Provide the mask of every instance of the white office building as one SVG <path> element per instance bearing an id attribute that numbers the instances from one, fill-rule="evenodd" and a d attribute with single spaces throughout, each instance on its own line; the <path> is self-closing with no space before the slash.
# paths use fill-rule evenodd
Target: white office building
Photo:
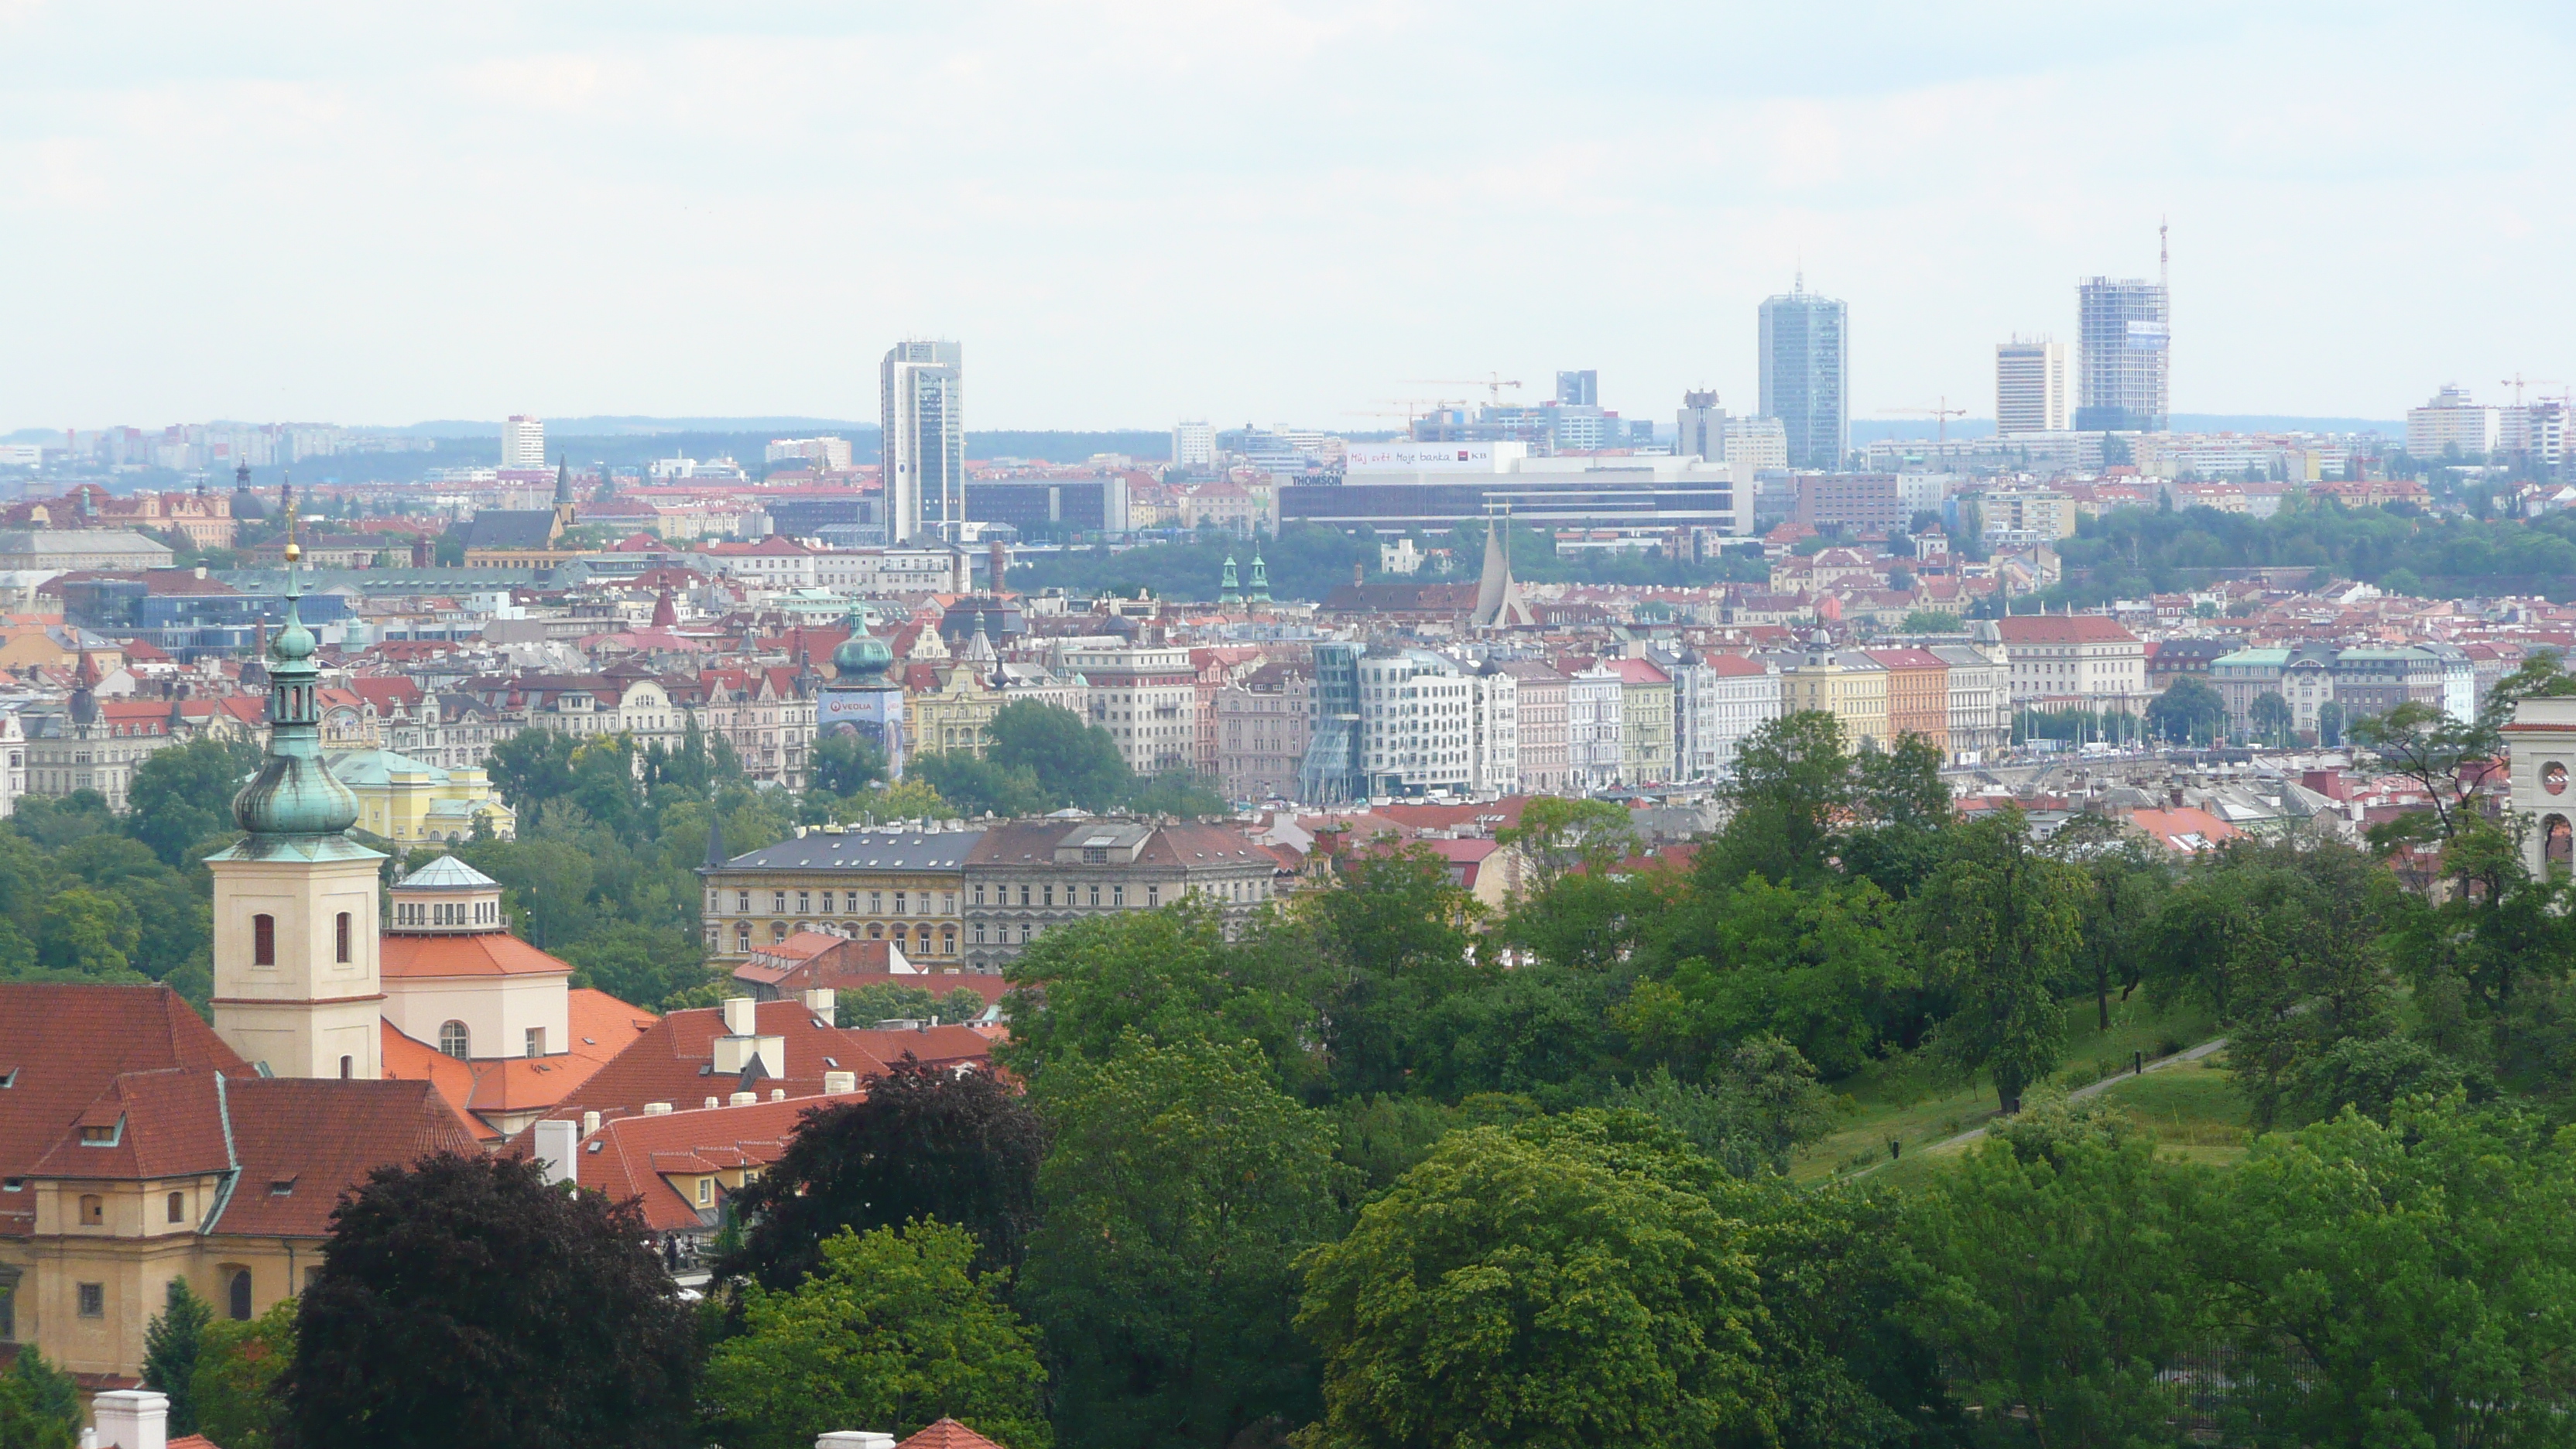
<path id="1" fill-rule="evenodd" d="M 1213 467 L 1216 457 L 1216 434 L 1212 424 L 1202 420 L 1177 422 L 1171 432 L 1171 462 L 1175 467 L 1186 470 L 1205 470 Z"/>
<path id="2" fill-rule="evenodd" d="M 545 467 L 545 445 L 544 424 L 539 417 L 512 414 L 502 425 L 499 468 L 533 470 Z"/>
<path id="3" fill-rule="evenodd" d="M 1490 665 L 1487 672 L 1469 676 L 1472 732 L 1470 787 L 1477 794 L 1507 795 L 1519 792 L 1518 678 Z"/>
<path id="4" fill-rule="evenodd" d="M 1142 776 L 1197 767 L 1200 701 L 1187 647 L 1120 646 L 1104 648 L 1062 649 L 1055 666 L 1058 674 L 1078 674 L 1086 683 L 1090 722 L 1108 731 L 1131 770 Z"/>
<path id="5" fill-rule="evenodd" d="M 881 366 L 882 484 L 890 543 L 908 543 L 925 533 L 954 541 L 955 525 L 964 520 L 965 449 L 962 416 L 962 346 L 954 341 L 906 340 L 888 351 Z"/>
<path id="6" fill-rule="evenodd" d="M 1782 682 L 1776 663 L 1736 655 L 1687 652 L 1674 662 L 1657 661 L 1674 679 L 1679 780 L 1720 779 L 1731 776 L 1741 741 L 1755 729 L 1782 714 Z"/>
<path id="7" fill-rule="evenodd" d="M 1369 795 L 1417 795 L 1436 790 L 1463 792 L 1472 786 L 1475 740 L 1474 685 L 1455 663 L 1422 649 L 1378 649 L 1362 656 L 1357 664 L 1362 766 Z"/>
<path id="8" fill-rule="evenodd" d="M 1998 433 L 2006 436 L 2025 433 L 2060 433 L 2070 429 L 2071 413 L 2067 350 L 2063 344 L 2047 339 L 2025 340 L 2017 337 L 1996 347 L 1996 413 Z"/>
<path id="9" fill-rule="evenodd" d="M 1567 748 L 1567 778 L 1569 789 L 1576 793 L 1609 788 L 1620 783 L 1624 745 L 1622 676 L 1614 670 L 1598 665 L 1570 676 L 1568 690 Z"/>

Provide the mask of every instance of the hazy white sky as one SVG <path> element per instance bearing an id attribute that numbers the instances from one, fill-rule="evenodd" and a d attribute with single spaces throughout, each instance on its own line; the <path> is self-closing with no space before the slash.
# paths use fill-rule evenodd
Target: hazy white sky
<path id="1" fill-rule="evenodd" d="M 1465 392 L 1404 381 L 1502 372 L 1543 397 L 1557 367 L 1598 367 L 1605 406 L 1663 417 L 1699 382 L 1753 404 L 1755 304 L 1795 272 L 1852 307 L 1855 418 L 1948 398 L 1991 415 L 1991 343 L 2014 331 L 2069 335 L 2078 276 L 2152 274 L 2159 217 L 2173 224 L 2175 410 L 2391 416 L 2451 379 L 2491 397 L 2510 373 L 2576 381 L 2574 5 L 2331 3 L 1510 4 L 1491 0 L 862 4 L 230 5 L 0 1 L 0 428 L 275 417 L 376 424 L 528 412 L 876 416 L 876 357 L 907 331 L 963 340 L 971 427 L 1159 427 L 1180 416 L 1362 428 L 1382 400 Z"/>

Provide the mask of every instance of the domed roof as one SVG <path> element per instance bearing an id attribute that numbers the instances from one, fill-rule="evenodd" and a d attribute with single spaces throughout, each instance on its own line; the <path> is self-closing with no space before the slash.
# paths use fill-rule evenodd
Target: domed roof
<path id="1" fill-rule="evenodd" d="M 258 835 L 324 835 L 344 832 L 356 823 L 360 808 L 352 791 L 330 773 L 318 755 L 272 753 L 263 759 L 261 769 L 232 801 L 233 815 L 239 827 Z"/>
<path id="2" fill-rule="evenodd" d="M 866 614 L 856 607 L 843 621 L 850 634 L 834 653 L 831 659 L 840 682 L 874 682 L 882 678 L 893 662 L 891 647 L 868 632 Z"/>
<path id="3" fill-rule="evenodd" d="M 453 891 L 497 888 L 497 882 L 450 854 L 444 854 L 389 888 L 398 891 Z"/>

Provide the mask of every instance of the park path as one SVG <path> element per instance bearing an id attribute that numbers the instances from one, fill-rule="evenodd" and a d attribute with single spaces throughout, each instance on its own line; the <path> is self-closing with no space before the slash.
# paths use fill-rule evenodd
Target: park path
<path id="1" fill-rule="evenodd" d="M 2094 1097 L 2121 1083 L 2177 1065 L 2200 1060 L 2224 1047 L 2228 1039 L 2222 1036 L 2145 1064 L 2143 1071 L 2111 1076 L 2066 1093 L 2068 1101 L 2079 1101 Z M 1918 1153 L 1937 1153 L 1955 1150 L 1987 1135 L 1989 1126 L 1980 1126 L 1917 1148 Z M 1886 1159 L 1840 1180 L 1853 1181 L 1886 1167 L 1898 1159 Z"/>

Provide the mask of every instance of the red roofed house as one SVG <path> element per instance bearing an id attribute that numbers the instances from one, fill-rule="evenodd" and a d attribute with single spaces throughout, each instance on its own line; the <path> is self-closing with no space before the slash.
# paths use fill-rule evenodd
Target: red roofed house
<path id="1" fill-rule="evenodd" d="M 378 945 L 382 991 L 382 1057 L 386 1076 L 432 1082 L 469 1132 L 487 1141 L 509 1137 L 561 1101 L 651 1028 L 656 1016 L 596 991 L 570 989 L 571 966 L 510 935 L 497 884 L 450 854 L 397 882 L 390 890 L 394 913 Z"/>
<path id="2" fill-rule="evenodd" d="M 36 1344 L 93 1391 L 132 1386 L 141 1366 L 145 1326 L 166 1300 L 168 1281 L 183 1277 L 221 1316 L 244 1321 L 298 1290 L 317 1266 L 336 1199 L 373 1169 L 443 1151 L 471 1151 L 474 1143 L 425 1083 L 262 1078 L 165 987 L 0 983 L 0 1342 Z"/>
<path id="3" fill-rule="evenodd" d="M 2016 702 L 2035 699 L 2067 699 L 2096 710 L 2141 711 L 2150 698 L 2144 644 L 2119 622 L 2105 616 L 2043 615 L 2010 616 L 1995 622 L 2007 656 L 2011 695 Z"/>

